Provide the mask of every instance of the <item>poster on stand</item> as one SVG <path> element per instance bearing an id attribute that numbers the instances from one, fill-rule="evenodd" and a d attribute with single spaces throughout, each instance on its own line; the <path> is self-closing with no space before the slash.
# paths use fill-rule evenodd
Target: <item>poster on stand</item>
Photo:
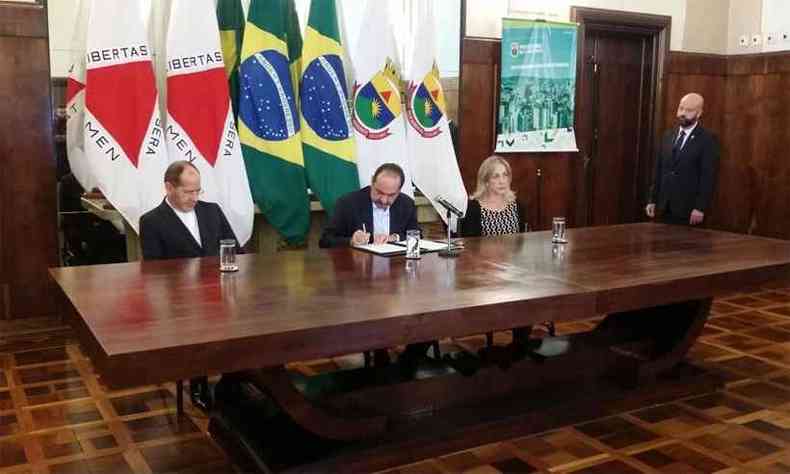
<path id="1" fill-rule="evenodd" d="M 503 24 L 500 89 L 497 130 L 496 152 L 578 152 L 575 138 L 574 119 L 577 55 L 577 24 L 505 18 Z"/>

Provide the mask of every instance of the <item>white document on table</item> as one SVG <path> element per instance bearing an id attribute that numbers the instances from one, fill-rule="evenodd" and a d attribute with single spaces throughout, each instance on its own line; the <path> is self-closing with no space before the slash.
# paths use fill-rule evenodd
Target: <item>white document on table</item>
<path id="1" fill-rule="evenodd" d="M 374 244 L 354 245 L 353 248 L 373 253 L 379 255 L 390 255 L 405 254 L 405 247 L 389 243 L 382 244 Z"/>

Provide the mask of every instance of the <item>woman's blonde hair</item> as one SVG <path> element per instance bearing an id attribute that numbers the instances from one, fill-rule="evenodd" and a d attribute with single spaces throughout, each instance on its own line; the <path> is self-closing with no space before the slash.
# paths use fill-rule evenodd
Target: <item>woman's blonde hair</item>
<path id="1" fill-rule="evenodd" d="M 509 177 L 512 185 L 512 171 L 508 162 L 500 156 L 496 155 L 492 155 L 485 159 L 480 166 L 478 171 L 476 189 L 472 196 L 472 199 L 480 200 L 487 192 L 487 183 L 494 172 L 494 169 L 497 164 L 501 164 L 504 167 L 506 175 Z M 509 189 L 505 197 L 506 202 L 513 202 L 516 198 L 515 192 L 511 189 Z"/>

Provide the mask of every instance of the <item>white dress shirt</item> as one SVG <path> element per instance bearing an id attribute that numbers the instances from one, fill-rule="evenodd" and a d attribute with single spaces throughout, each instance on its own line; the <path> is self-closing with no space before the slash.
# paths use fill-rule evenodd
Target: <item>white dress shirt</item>
<path id="1" fill-rule="evenodd" d="M 170 203 L 168 199 L 165 199 L 168 204 L 179 218 L 184 224 L 194 238 L 197 243 L 202 247 L 202 245 L 199 228 L 197 221 L 196 213 L 193 207 L 192 211 L 186 212 L 182 211 L 176 208 Z"/>
<path id="2" fill-rule="evenodd" d="M 374 235 L 390 235 L 390 207 L 383 209 L 379 207 L 374 203 L 372 203 L 373 226 L 372 233 Z"/>
<path id="3" fill-rule="evenodd" d="M 696 127 L 698 123 L 699 122 L 695 122 L 692 126 L 686 128 L 680 127 L 677 134 L 676 135 L 675 140 L 676 142 L 680 134 L 680 130 L 682 130 L 685 134 L 683 139 L 683 143 L 681 143 L 679 149 L 681 149 L 682 150 L 689 138 L 691 134 Z"/>

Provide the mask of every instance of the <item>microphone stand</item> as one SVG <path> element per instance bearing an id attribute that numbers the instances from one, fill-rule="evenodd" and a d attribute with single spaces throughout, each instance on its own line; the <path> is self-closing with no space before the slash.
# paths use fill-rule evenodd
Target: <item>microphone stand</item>
<path id="1" fill-rule="evenodd" d="M 460 255 L 460 249 L 453 249 L 451 246 L 451 225 L 450 227 L 451 219 L 451 212 L 449 208 L 446 209 L 447 217 L 447 245 L 446 249 L 441 250 L 438 252 L 439 256 L 447 258 L 454 258 Z"/>

